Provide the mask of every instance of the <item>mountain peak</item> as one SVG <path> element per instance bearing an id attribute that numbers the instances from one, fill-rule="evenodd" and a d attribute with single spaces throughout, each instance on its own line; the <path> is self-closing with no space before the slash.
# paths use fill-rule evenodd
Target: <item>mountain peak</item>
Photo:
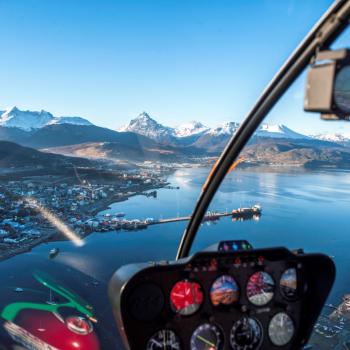
<path id="1" fill-rule="evenodd" d="M 201 123 L 202 122 L 196 121 L 189 121 L 191 122 L 184 123 L 179 126 L 175 129 L 175 135 L 178 137 L 186 137 L 201 134 L 209 130 L 210 129 Z"/>
<path id="2" fill-rule="evenodd" d="M 86 125 L 90 125 L 91 123 L 85 119 L 78 117 L 71 118 L 67 117 L 63 117 L 57 118 L 53 116 L 50 112 L 43 110 L 37 111 L 21 110 L 15 106 L 7 109 L 0 117 L 0 126 L 5 127 L 14 128 L 18 128 L 23 130 L 28 131 L 39 129 L 48 125 L 55 124 L 64 124 L 62 123 L 71 124 Z"/>
<path id="3" fill-rule="evenodd" d="M 148 113 L 144 111 L 140 113 L 136 119 L 152 119 Z"/>
<path id="4" fill-rule="evenodd" d="M 154 119 L 146 112 L 142 112 L 135 118 L 131 120 L 128 126 L 125 127 L 129 129 L 133 127 L 139 128 L 148 127 L 162 127 L 162 125 L 160 124 Z M 132 130 L 127 130 L 130 131 Z"/>
<path id="5" fill-rule="evenodd" d="M 1 116 L 0 121 L 0 125 L 6 127 L 12 127 L 19 128 L 23 130 L 28 131 L 40 128 L 44 126 L 54 118 L 52 114 L 43 110 L 39 112 L 37 111 L 22 111 L 15 106 L 5 111 Z"/>
<path id="6" fill-rule="evenodd" d="M 147 112 L 141 112 L 137 117 L 133 119 L 126 125 L 119 129 L 119 131 L 128 132 L 133 132 L 150 138 L 158 142 L 169 143 L 173 136 L 174 132 L 174 128 L 164 126 L 151 117 Z"/>
<path id="7" fill-rule="evenodd" d="M 278 138 L 300 139 L 307 139 L 310 138 L 306 136 L 298 133 L 292 130 L 286 126 L 282 124 L 271 124 L 263 123 L 257 130 L 255 134 L 257 136 L 263 137 Z"/>
<path id="8" fill-rule="evenodd" d="M 19 111 L 20 110 L 16 107 L 18 106 L 14 106 L 7 108 L 5 111 L 5 113 L 14 113 Z"/>
<path id="9" fill-rule="evenodd" d="M 29 113 L 44 114 L 48 114 L 52 116 L 53 117 L 51 113 L 42 109 L 39 111 L 38 111 L 20 110 L 17 106 L 14 106 L 7 108 L 4 113 L 10 115 L 20 113 Z"/>
<path id="10" fill-rule="evenodd" d="M 232 135 L 234 133 L 235 133 L 239 126 L 239 124 L 235 122 L 227 122 L 216 126 L 218 127 L 209 130 L 209 134 L 210 134 L 213 136 Z"/>

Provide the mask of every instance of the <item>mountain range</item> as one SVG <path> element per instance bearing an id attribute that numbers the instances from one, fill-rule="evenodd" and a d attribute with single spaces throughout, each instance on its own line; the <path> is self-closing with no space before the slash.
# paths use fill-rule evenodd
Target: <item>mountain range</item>
<path id="1" fill-rule="evenodd" d="M 235 122 L 229 122 L 211 128 L 198 121 L 189 122 L 176 127 L 165 126 L 158 122 L 145 112 L 133 119 L 125 126 L 117 130 L 99 127 L 82 117 L 56 117 L 46 111 L 23 111 L 15 107 L 0 113 L 0 140 L 14 142 L 20 145 L 59 154 L 88 158 L 118 159 L 143 161 L 148 160 L 179 161 L 193 157 L 216 156 L 222 151 L 229 139 L 241 125 Z M 317 161 L 321 164 L 334 164 L 329 155 L 333 155 L 335 159 L 348 161 L 348 148 L 350 144 L 350 135 L 329 134 L 305 135 L 294 131 L 284 125 L 262 124 L 255 133 L 245 150 L 251 162 L 264 164 L 276 162 L 283 163 L 283 159 L 289 164 L 312 164 L 312 161 Z"/>
<path id="2" fill-rule="evenodd" d="M 165 126 L 159 123 L 148 115 L 146 112 L 142 112 L 137 118 L 131 120 L 128 125 L 122 127 L 117 131 L 124 132 L 131 132 L 148 137 L 160 143 L 178 145 L 187 145 L 191 144 L 200 148 L 209 148 L 213 151 L 219 150 L 222 146 L 236 131 L 241 124 L 234 122 L 229 122 L 219 125 L 214 128 L 210 128 L 197 121 L 192 121 L 181 125 L 176 128 Z M 260 137 L 298 139 L 309 139 L 309 136 L 303 135 L 299 133 L 295 132 L 284 125 L 276 125 L 262 124 L 254 135 Z"/>
<path id="3" fill-rule="evenodd" d="M 311 137 L 315 139 L 331 142 L 333 142 L 341 145 L 348 146 L 350 147 L 350 132 L 346 133 L 331 133 L 317 134 L 313 134 Z"/>
<path id="4" fill-rule="evenodd" d="M 192 146 L 210 153 L 211 154 L 216 154 L 222 151 L 232 135 L 240 128 L 240 123 L 234 122 L 229 122 L 221 124 L 213 128 L 209 128 L 200 122 L 194 121 L 181 125 L 175 128 L 162 125 L 152 118 L 146 112 L 142 112 L 137 118 L 133 119 L 126 125 L 117 130 L 124 132 L 131 132 L 142 135 L 162 144 L 177 146 Z M 249 143 L 261 143 L 265 140 L 274 140 L 274 142 L 278 142 L 282 140 L 289 140 L 310 145 L 325 146 L 331 147 L 338 146 L 342 146 L 350 147 L 350 134 L 323 134 L 307 135 L 296 132 L 282 124 L 268 124 L 266 123 L 259 126 Z"/>
<path id="5" fill-rule="evenodd" d="M 16 107 L 12 107 L 4 111 L 0 111 L 0 139 L 6 138 L 6 133 L 11 137 L 16 138 L 16 134 L 23 136 L 26 135 L 25 139 L 30 139 L 27 135 L 37 133 L 43 129 L 48 130 L 58 125 L 65 125 L 67 130 L 71 125 L 80 126 L 88 126 L 93 127 L 89 130 L 96 130 L 97 139 L 105 137 L 101 135 L 103 129 L 108 134 L 107 138 L 116 132 L 123 133 L 128 132 L 144 136 L 158 143 L 163 144 L 185 145 L 192 144 L 196 145 L 196 141 L 202 139 L 217 138 L 221 141 L 224 136 L 230 137 L 239 128 L 240 124 L 236 122 L 229 122 L 218 125 L 212 128 L 206 126 L 202 123 L 197 121 L 192 121 L 182 124 L 177 127 L 166 126 L 158 122 L 147 113 L 143 112 L 124 126 L 116 130 L 98 127 L 86 119 L 78 116 L 64 116 L 56 117 L 52 114 L 44 110 L 38 111 L 21 110 Z M 258 137 L 296 139 L 315 139 L 343 144 L 350 142 L 350 133 L 320 134 L 307 135 L 296 132 L 284 125 L 262 124 L 254 135 Z M 62 132 L 66 129 L 63 127 L 55 130 Z M 203 140 L 197 142 L 201 145 L 204 144 Z M 80 143 L 79 137 L 77 142 Z M 90 139 L 92 135 L 86 139 Z"/>
<path id="6" fill-rule="evenodd" d="M 152 118 L 145 112 L 143 112 L 136 118 L 131 120 L 128 125 L 126 125 L 118 129 L 118 131 L 123 132 L 133 132 L 150 138 L 160 143 L 168 144 L 175 143 L 180 143 L 185 144 L 189 142 L 183 141 L 188 138 L 192 141 L 196 138 L 209 131 L 210 129 L 199 122 L 193 121 L 183 124 L 176 128 L 171 127 L 162 125 Z"/>

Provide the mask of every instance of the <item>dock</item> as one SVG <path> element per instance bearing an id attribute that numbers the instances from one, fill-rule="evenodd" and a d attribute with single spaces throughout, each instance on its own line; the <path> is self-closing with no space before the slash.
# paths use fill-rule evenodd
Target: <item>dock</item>
<path id="1" fill-rule="evenodd" d="M 97 218 L 91 219 L 84 223 L 84 229 L 97 232 L 104 232 L 121 230 L 126 230 L 128 231 L 146 229 L 148 226 L 153 225 L 189 221 L 192 216 L 181 216 L 170 218 L 160 219 L 148 218 L 144 220 L 134 219 L 133 220 L 121 219 L 116 215 L 106 214 L 104 218 Z M 204 217 L 202 222 L 214 222 L 223 217 L 231 217 L 233 222 L 234 221 L 256 220 L 260 218 L 262 211 L 261 207 L 255 204 L 254 206 L 245 208 L 240 208 L 233 210 L 230 212 L 226 211 L 224 212 L 208 211 Z"/>
<path id="2" fill-rule="evenodd" d="M 189 221 L 191 218 L 191 216 L 185 216 L 181 217 L 170 218 L 155 220 L 149 223 L 149 225 L 152 225 L 170 223 L 176 222 Z M 232 216 L 232 213 L 228 212 L 224 212 L 222 213 L 215 213 L 208 215 L 205 216 L 203 221 L 213 221 L 218 220 L 222 217 Z"/>

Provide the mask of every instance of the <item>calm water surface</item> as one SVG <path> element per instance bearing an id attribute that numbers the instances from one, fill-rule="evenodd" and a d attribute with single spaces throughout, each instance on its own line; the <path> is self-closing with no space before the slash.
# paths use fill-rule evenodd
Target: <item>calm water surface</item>
<path id="1" fill-rule="evenodd" d="M 196 251 L 220 240 L 231 239 L 247 239 L 254 247 L 283 246 L 290 248 L 303 248 L 308 252 L 322 252 L 333 256 L 337 267 L 337 280 L 329 301 L 339 303 L 342 295 L 350 291 L 350 277 L 348 273 L 350 266 L 350 231 L 349 227 L 350 191 L 350 172 L 269 172 L 235 171 L 225 180 L 212 202 L 210 209 L 222 211 L 258 203 L 263 206 L 263 215 L 259 221 L 232 222 L 229 218 L 223 218 L 216 224 L 203 224 L 192 249 Z M 107 284 L 114 271 L 123 264 L 135 262 L 173 258 L 186 223 L 167 224 L 151 226 L 144 231 L 99 233 L 92 234 L 85 239 L 85 246 L 77 248 L 72 242 L 55 242 L 39 246 L 29 252 L 0 263 L 1 284 L 0 295 L 0 307 L 16 300 L 44 301 L 49 292 L 32 278 L 32 271 L 37 270 L 44 270 L 88 300 L 96 309 L 97 316 L 101 321 L 98 329 L 104 345 L 114 343 L 120 347 L 110 308 L 107 299 Z M 180 186 L 180 190 L 160 189 L 156 199 L 139 196 L 134 197 L 125 202 L 113 204 L 110 209 L 102 213 L 126 212 L 128 219 L 163 218 L 187 215 L 191 213 L 209 169 L 183 169 L 175 172 L 169 179 L 172 185 Z M 48 259 L 48 251 L 53 248 L 60 248 L 60 254 L 53 260 Z M 22 293 L 14 293 L 13 287 L 20 287 L 26 290 Z"/>

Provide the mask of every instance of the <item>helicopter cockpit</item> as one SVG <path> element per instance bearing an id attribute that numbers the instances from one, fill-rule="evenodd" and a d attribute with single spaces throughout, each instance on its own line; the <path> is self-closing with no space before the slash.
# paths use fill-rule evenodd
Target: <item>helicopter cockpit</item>
<path id="1" fill-rule="evenodd" d="M 305 345 L 334 281 L 335 267 L 332 260 L 325 255 L 313 254 L 305 254 L 301 251 L 291 252 L 284 248 L 252 249 L 249 242 L 220 242 L 218 251 L 209 251 L 197 253 L 191 257 L 172 262 L 167 261 L 150 264 L 128 265 L 121 268 L 114 275 L 110 283 L 109 293 L 116 319 L 127 349 L 145 349 L 149 350 L 166 349 L 176 350 L 189 348 L 194 350 L 231 349 L 292 349 L 301 348 Z M 322 274 L 316 276 L 314 272 L 316 267 L 322 270 Z M 239 249 L 240 245 L 247 249 Z"/>
<path id="2" fill-rule="evenodd" d="M 29 279 L 34 280 L 37 289 L 17 286 L 15 274 L 30 262 L 24 256 L 21 264 L 4 266 L 10 271 L 6 276 L 7 294 L 12 301 L 0 307 L 0 350 L 72 350 L 76 349 L 91 350 L 114 349 L 139 350 L 267 350 L 308 349 L 310 338 L 320 317 L 329 318 L 322 313 L 336 279 L 336 264 L 332 255 L 300 247 L 296 249 L 281 245 L 254 248 L 256 243 L 243 235 L 211 236 L 207 249 L 194 244 L 197 234 L 204 223 L 215 222 L 222 217 L 229 217 L 235 222 L 260 218 L 263 209 L 259 205 L 218 213 L 207 211 L 225 177 L 244 159 L 241 153 L 265 118 L 291 85 L 307 70 L 304 100 L 304 112 L 320 113 L 322 120 L 345 121 L 350 120 L 350 51 L 346 49 L 333 49 L 332 44 L 348 26 L 350 18 L 350 0 L 337 0 L 319 20 L 273 78 L 244 120 L 237 128 L 220 156 L 215 162 L 207 176 L 192 214 L 169 219 L 122 220 L 125 212 L 119 212 L 112 217 L 101 209 L 139 194 L 144 197 L 156 197 L 158 188 L 174 188 L 160 176 L 152 174 L 146 181 L 142 176 L 141 161 L 137 158 L 137 171 L 133 168 L 129 173 L 129 156 L 143 157 L 146 152 L 152 160 L 160 144 L 140 136 L 137 142 L 133 138 L 123 164 L 113 160 L 114 167 L 105 171 L 107 162 L 98 163 L 97 168 L 89 168 L 95 157 L 82 160 L 87 151 L 103 156 L 121 155 L 124 149 L 110 150 L 111 144 L 119 146 L 125 141 L 116 140 L 112 131 L 98 129 L 98 137 L 88 144 L 88 136 L 84 136 L 79 147 L 73 142 L 67 145 L 56 144 L 48 150 L 33 135 L 41 152 L 54 152 L 57 169 L 64 166 L 67 154 L 79 165 L 73 164 L 74 175 L 79 181 L 79 186 L 59 183 L 71 175 L 67 173 L 41 187 L 37 192 L 29 169 L 25 166 L 16 176 L 28 172 L 26 188 L 22 187 L 13 194 L 0 182 L 0 188 L 24 210 L 40 212 L 40 223 L 49 223 L 65 233 L 70 244 L 82 247 L 87 233 L 123 230 L 127 231 L 140 230 L 152 225 L 188 221 L 174 259 L 158 259 L 161 255 L 158 248 L 153 261 L 130 263 L 127 258 L 132 245 L 127 239 L 119 246 L 121 267 L 113 265 L 117 253 L 110 243 L 110 255 L 92 237 L 92 251 L 99 248 L 106 257 L 105 261 L 85 259 L 91 250 L 81 256 L 73 253 L 75 247 L 67 245 L 63 254 L 58 248 L 51 249 L 44 263 L 33 253 L 37 268 L 22 284 L 30 286 Z M 0 231 L 2 244 L 18 244 L 11 225 L 20 226 L 27 222 L 11 207 L 16 214 L 16 220 L 4 219 Z M 35 193 L 40 197 L 44 191 L 48 191 L 49 202 L 58 210 L 56 217 L 35 199 Z M 337 149 L 328 158 L 336 154 L 350 162 L 350 150 L 340 154 L 338 147 L 323 140 L 316 142 Z M 100 169 L 107 180 L 105 187 L 88 181 Z M 61 193 L 69 193 L 74 197 L 69 203 L 69 217 L 60 201 Z M 139 251 L 150 249 L 153 255 L 159 237 L 155 233 L 151 238 L 153 247 L 147 248 L 135 238 Z M 167 140 L 160 156 L 176 154 L 177 148 Z M 40 164 L 35 167 L 42 182 L 55 176 L 47 175 Z M 63 124 L 53 117 L 47 124 L 59 131 Z M 80 137 L 85 126 L 77 124 L 73 138 Z M 296 147 L 297 151 L 312 142 L 308 136 Z M 48 261 L 60 262 L 51 267 L 52 274 L 44 272 Z M 199 152 L 186 144 L 180 152 Z M 98 199 L 106 202 L 100 207 L 91 209 Z M 28 301 L 23 301 L 22 295 L 28 291 L 32 293 Z M 140 139 L 146 150 L 139 151 L 136 144 Z M 73 280 L 79 282 L 76 289 L 67 287 Z M 124 130 L 123 138 L 130 140 L 130 130 Z M 82 180 L 76 168 L 80 167 L 85 172 Z M 350 343 L 341 340 L 344 349 L 350 349 Z M 37 233 L 32 228 L 30 241 L 34 241 Z M 170 235 L 166 238 L 178 244 L 177 237 Z M 107 328 L 97 331 L 102 319 Z M 116 177 L 123 180 L 113 188 L 113 182 Z M 136 201 L 133 206 L 135 211 L 142 205 Z M 288 144 L 271 145 L 273 150 Z M 317 153 L 312 144 L 307 151 Z M 212 158 L 213 153 L 206 153 L 205 158 Z M 80 237 L 70 226 L 79 229 Z M 49 242 L 49 236 L 39 243 Z M 142 122 L 149 117 L 143 113 Z M 145 164 L 152 170 L 156 166 Z M 143 165 L 149 161 L 142 158 Z M 64 128 L 63 135 L 69 134 Z M 39 156 L 35 153 L 31 160 Z"/>

